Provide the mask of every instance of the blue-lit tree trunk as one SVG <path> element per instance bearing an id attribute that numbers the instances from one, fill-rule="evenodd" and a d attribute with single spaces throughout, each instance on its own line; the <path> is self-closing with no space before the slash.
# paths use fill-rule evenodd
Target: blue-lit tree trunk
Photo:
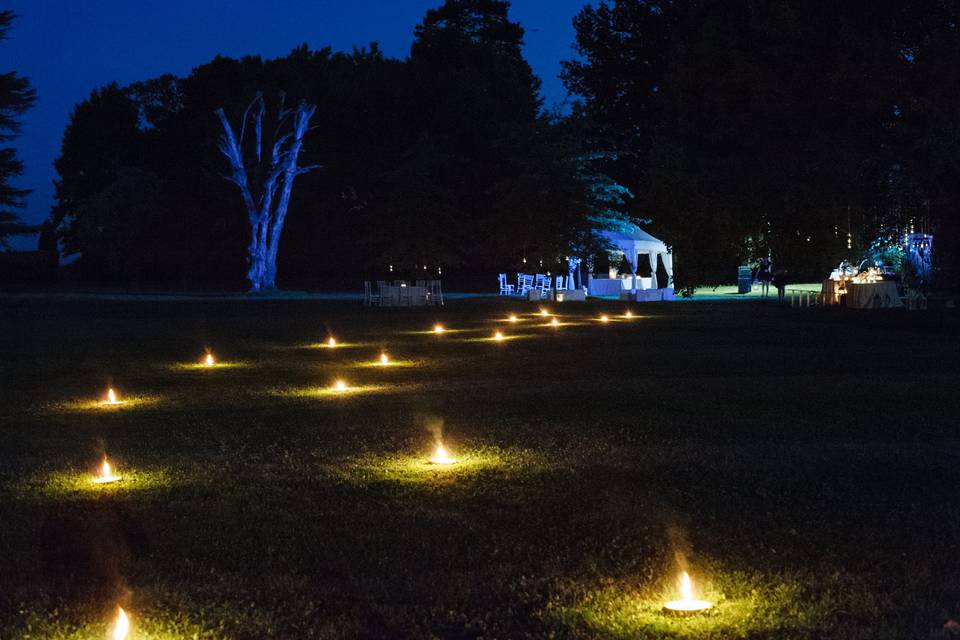
<path id="1" fill-rule="evenodd" d="M 270 119 L 273 126 L 264 131 L 264 119 L 268 117 L 266 104 L 263 95 L 259 93 L 244 112 L 238 134 L 234 131 L 223 109 L 216 110 L 224 131 L 220 141 L 220 149 L 230 162 L 231 173 L 227 178 L 238 186 L 247 211 L 251 234 L 248 250 L 249 268 L 247 276 L 253 293 L 273 290 L 276 286 L 276 261 L 279 243 L 295 177 L 312 170 L 318 166 L 298 167 L 298 158 L 316 106 L 301 101 L 295 109 L 285 108 L 282 95 L 275 114 Z M 248 125 L 253 129 L 254 140 L 244 143 Z"/>

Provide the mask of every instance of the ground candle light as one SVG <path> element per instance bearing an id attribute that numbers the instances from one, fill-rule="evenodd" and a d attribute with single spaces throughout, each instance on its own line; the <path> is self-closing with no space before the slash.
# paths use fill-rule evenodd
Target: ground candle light
<path id="1" fill-rule="evenodd" d="M 110 640 L 124 640 L 127 638 L 130 626 L 129 619 L 122 607 L 118 607 L 118 614 L 113 627 L 110 633 Z"/>
<path id="2" fill-rule="evenodd" d="M 341 380 L 337 380 L 334 382 L 333 389 L 336 391 L 347 391 L 348 387 L 345 381 Z"/>
<path id="3" fill-rule="evenodd" d="M 632 318 L 633 316 L 632 312 L 629 310 L 627 310 L 624 315 L 625 315 L 626 318 Z"/>
<path id="4" fill-rule="evenodd" d="M 386 352 L 382 352 L 379 358 L 379 363 L 382 365 L 388 365 L 390 362 L 389 356 Z"/>
<path id="5" fill-rule="evenodd" d="M 117 395 L 114 389 L 111 386 L 107 391 L 107 398 L 103 402 L 103 404 L 110 405 L 115 405 L 122 404 L 122 401 L 119 400 Z"/>
<path id="6" fill-rule="evenodd" d="M 205 357 L 203 362 L 204 366 L 209 367 L 213 367 L 215 364 L 215 360 L 213 354 L 208 352 Z"/>
<path id="7" fill-rule="evenodd" d="M 714 605 L 710 601 L 694 599 L 693 585 L 688 573 L 685 571 L 681 573 L 679 583 L 682 598 L 678 600 L 669 601 L 665 603 L 663 608 L 665 612 L 677 615 L 691 615 L 705 611 L 709 609 Z"/>
<path id="8" fill-rule="evenodd" d="M 505 338 L 502 332 L 498 331 L 494 334 L 494 340 L 497 341 L 503 341 Z"/>
<path id="9" fill-rule="evenodd" d="M 600 316 L 600 321 L 604 323 L 608 322 L 609 321 L 609 317 L 605 314 L 604 314 Z"/>
<path id="10" fill-rule="evenodd" d="M 337 342 L 335 338 L 333 337 L 329 337 L 327 341 L 327 345 L 329 348 L 333 348 L 337 346 Z"/>
<path id="11" fill-rule="evenodd" d="M 518 317 L 514 314 L 511 314 L 509 317 L 509 322 L 514 323 L 518 321 Z"/>
<path id="12" fill-rule="evenodd" d="M 114 474 L 112 467 L 105 457 L 97 475 L 94 480 L 94 483 L 99 484 L 103 484 L 115 482 L 120 480 L 121 476 Z"/>
<path id="13" fill-rule="evenodd" d="M 553 318 L 551 322 L 551 324 L 554 328 L 555 327 L 559 326 L 559 322 L 557 318 Z"/>
<path id="14" fill-rule="evenodd" d="M 439 442 L 433 456 L 429 461 L 434 464 L 448 465 L 458 462 L 455 458 L 450 457 L 443 444 Z"/>
<path id="15" fill-rule="evenodd" d="M 544 317 L 546 317 L 550 315 L 547 309 L 541 309 L 540 311 L 540 315 Z"/>
<path id="16" fill-rule="evenodd" d="M 442 334 L 445 330 L 443 326 L 444 325 L 438 324 L 436 326 L 435 324 L 433 331 L 437 334 Z"/>

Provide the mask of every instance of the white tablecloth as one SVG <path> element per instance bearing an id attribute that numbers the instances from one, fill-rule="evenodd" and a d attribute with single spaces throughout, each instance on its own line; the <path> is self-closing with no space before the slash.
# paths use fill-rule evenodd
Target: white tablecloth
<path id="1" fill-rule="evenodd" d="M 856 283 L 850 282 L 846 283 L 847 294 L 846 303 L 848 308 L 891 308 L 903 306 L 898 293 L 896 283 L 891 281 L 882 281 L 874 283 Z"/>
<path id="2" fill-rule="evenodd" d="M 632 277 L 610 279 L 608 278 L 594 278 L 590 280 L 589 287 L 589 294 L 593 296 L 608 296 L 619 297 L 621 291 L 628 290 L 632 287 Z M 637 289 L 649 289 L 652 284 L 652 278 L 637 277 Z"/>
<path id="3" fill-rule="evenodd" d="M 422 306 L 427 304 L 427 287 L 410 286 L 404 287 L 389 285 L 380 287 L 381 303 L 384 306 L 399 306 L 401 303 L 401 291 L 403 295 L 403 305 Z M 409 302 L 406 300 L 409 295 Z"/>
<path id="4" fill-rule="evenodd" d="M 822 283 L 822 287 L 821 291 L 823 298 L 825 304 L 838 304 L 839 300 L 839 290 L 838 285 L 839 283 L 831 279 L 825 279 Z"/>

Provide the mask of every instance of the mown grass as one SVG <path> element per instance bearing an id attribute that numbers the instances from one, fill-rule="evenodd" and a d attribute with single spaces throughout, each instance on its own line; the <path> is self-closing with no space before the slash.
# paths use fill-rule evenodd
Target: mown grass
<path id="1" fill-rule="evenodd" d="M 302 301 L 121 303 L 10 298 L 0 316 L 0 638 L 103 638 L 118 604 L 130 611 L 136 638 L 894 638 L 943 637 L 943 624 L 960 613 L 960 512 L 956 509 L 960 464 L 960 347 L 954 318 L 923 328 L 904 314 L 863 315 L 834 309 L 792 310 L 756 302 L 648 304 L 634 307 L 632 320 L 616 302 L 562 306 L 559 328 L 522 303 L 459 300 L 442 309 L 361 309 L 353 305 Z M 689 570 L 702 594 L 717 602 L 710 614 L 682 620 L 662 614 L 681 567 Z M 93 485 L 89 478 L 105 454 L 124 478 L 116 484 Z M 450 467 L 427 462 L 439 438 L 460 462 Z M 97 404 L 109 384 L 130 402 L 113 408 Z M 197 366 L 206 348 L 223 360 L 220 367 Z M 348 382 L 346 393 L 329 389 L 336 378 Z M 320 346 L 332 334 L 341 342 L 337 349 Z M 376 363 L 383 350 L 395 361 L 388 367 Z M 491 341 L 495 329 L 514 339 Z"/>

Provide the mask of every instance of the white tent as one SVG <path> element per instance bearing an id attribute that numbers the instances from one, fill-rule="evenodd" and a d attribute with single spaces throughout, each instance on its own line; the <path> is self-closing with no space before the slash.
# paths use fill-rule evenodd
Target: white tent
<path id="1" fill-rule="evenodd" d="M 637 284 L 638 254 L 647 254 L 652 274 L 652 289 L 658 289 L 657 276 L 657 256 L 661 256 L 668 279 L 663 288 L 671 288 L 673 284 L 673 275 L 672 254 L 664 242 L 654 237 L 633 224 L 624 224 L 618 230 L 602 231 L 595 232 L 601 237 L 609 242 L 624 254 L 631 267 L 632 275 L 632 290 L 636 292 Z"/>

